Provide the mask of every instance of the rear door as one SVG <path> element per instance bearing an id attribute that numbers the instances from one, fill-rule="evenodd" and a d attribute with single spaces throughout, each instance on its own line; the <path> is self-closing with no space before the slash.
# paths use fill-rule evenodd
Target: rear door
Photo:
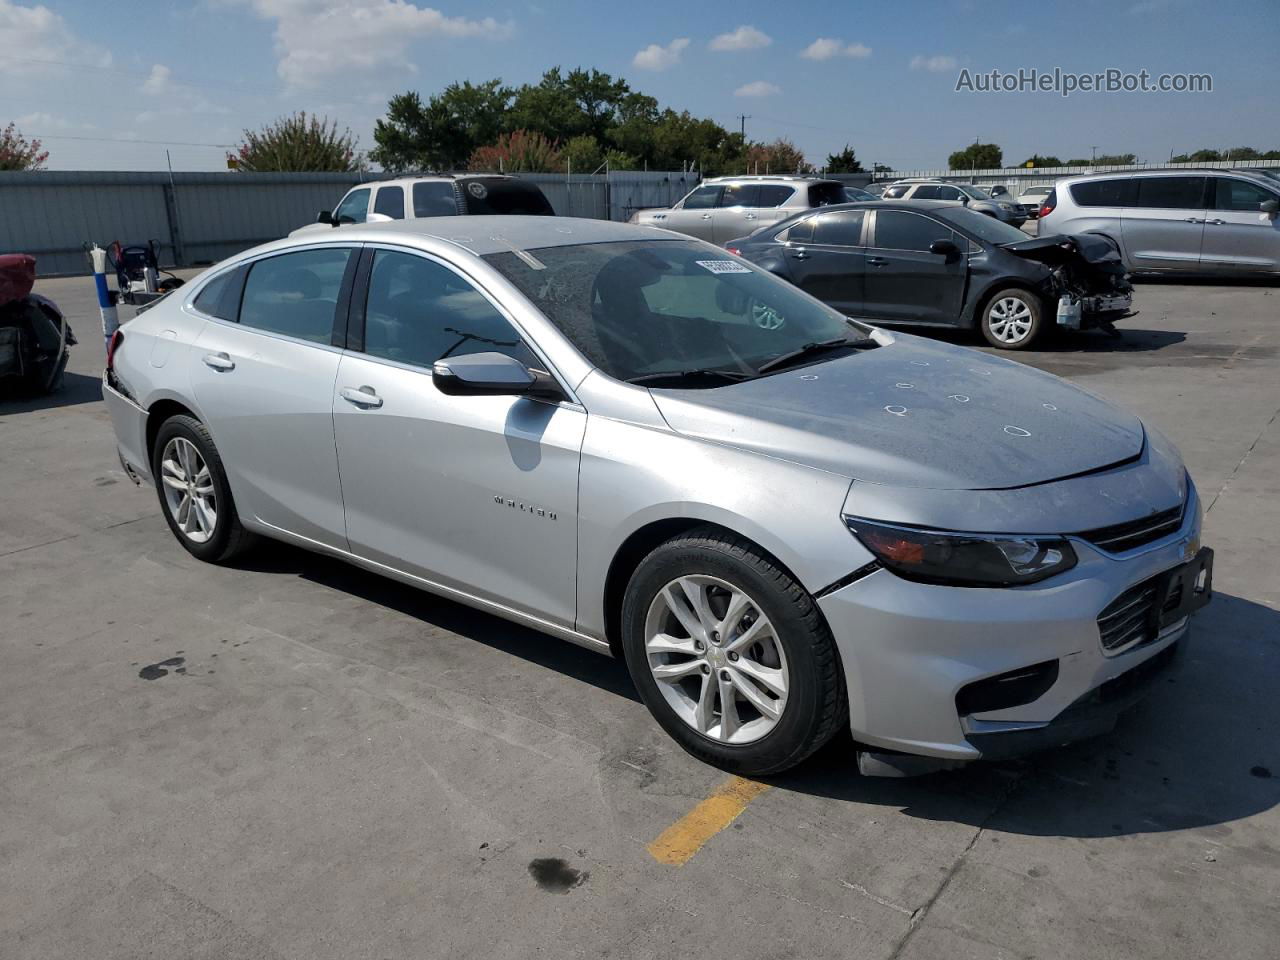
<path id="1" fill-rule="evenodd" d="M 1261 273 L 1280 271 L 1280 219 L 1262 212 L 1259 205 L 1267 201 L 1280 199 L 1280 195 L 1260 185 L 1241 178 L 1221 176 L 1210 178 L 1213 204 L 1206 218 L 1201 251 L 1201 270 L 1206 272 Z"/>
<path id="2" fill-rule="evenodd" d="M 871 233 L 866 252 L 863 316 L 873 320 L 957 325 L 967 277 L 967 258 L 963 253 L 949 262 L 946 257 L 929 252 L 930 244 L 939 239 L 952 240 L 962 251 L 968 249 L 968 241 L 940 222 L 920 213 L 894 210 L 874 210 Z"/>
<path id="3" fill-rule="evenodd" d="M 235 322 L 210 316 L 190 353 L 192 389 L 228 474 L 239 511 L 275 527 L 330 546 L 346 549 L 342 496 L 333 434 L 332 395 L 341 353 L 337 345 L 345 331 L 346 305 L 357 259 L 352 246 L 324 246 L 259 259 L 247 267 Z"/>
<path id="4" fill-rule="evenodd" d="M 1208 178 L 1202 176 L 1143 176 L 1132 179 L 1135 186 L 1132 204 L 1125 206 L 1122 216 L 1123 244 L 1132 270 L 1169 270 L 1194 272 L 1199 270 L 1201 249 L 1207 215 L 1206 193 Z M 1071 187 L 1073 197 L 1085 183 Z"/>
<path id="5" fill-rule="evenodd" d="M 669 211 L 659 226 L 709 241 L 714 239 L 715 218 L 719 202 L 724 189 L 721 184 L 700 186 L 686 196 L 679 206 Z"/>
<path id="6" fill-rule="evenodd" d="M 844 210 L 820 214 L 796 223 L 788 230 L 785 248 L 785 255 L 793 282 L 806 292 L 847 315 L 860 315 L 863 310 L 866 249 L 862 238 L 866 216 L 863 210 Z"/>

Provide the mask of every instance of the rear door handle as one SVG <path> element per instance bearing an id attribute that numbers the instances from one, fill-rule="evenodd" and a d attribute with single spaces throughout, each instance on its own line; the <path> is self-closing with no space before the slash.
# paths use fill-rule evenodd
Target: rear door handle
<path id="1" fill-rule="evenodd" d="M 366 408 L 377 408 L 381 406 L 383 401 L 370 386 L 362 386 L 358 388 L 345 387 L 340 389 L 339 393 L 342 398 L 359 407 Z"/>
<path id="2" fill-rule="evenodd" d="M 804 248 L 797 248 L 790 253 L 792 257 L 799 260 L 804 260 L 810 258 Z"/>
<path id="3" fill-rule="evenodd" d="M 1193 217 L 1184 218 L 1185 222 L 1194 223 L 1202 223 L 1207 222 L 1202 219 Z"/>
<path id="4" fill-rule="evenodd" d="M 1205 223 L 1210 224 L 1221 225 L 1226 224 L 1227 220 L 1215 218 L 1204 221 Z"/>
<path id="5" fill-rule="evenodd" d="M 220 371 L 229 371 L 235 369 L 235 364 L 226 352 L 216 352 L 204 355 L 203 362 L 212 369 Z"/>
<path id="6" fill-rule="evenodd" d="M 890 262 L 885 258 L 872 256 L 872 257 L 867 258 L 867 264 L 875 266 L 881 266 L 886 265 Z"/>

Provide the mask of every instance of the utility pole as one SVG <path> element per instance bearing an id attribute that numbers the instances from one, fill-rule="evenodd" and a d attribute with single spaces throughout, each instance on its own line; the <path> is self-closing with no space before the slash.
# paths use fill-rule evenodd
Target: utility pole
<path id="1" fill-rule="evenodd" d="M 1096 165 L 1096 155 L 1097 145 L 1091 145 L 1091 166 Z"/>
<path id="2" fill-rule="evenodd" d="M 744 155 L 744 173 L 749 173 L 749 163 L 746 156 L 745 123 L 745 119 L 751 119 L 750 115 L 738 115 L 740 122 L 740 133 Z"/>

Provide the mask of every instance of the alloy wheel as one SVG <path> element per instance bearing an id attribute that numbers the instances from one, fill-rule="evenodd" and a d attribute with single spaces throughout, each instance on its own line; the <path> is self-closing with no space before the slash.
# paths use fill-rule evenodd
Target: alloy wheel
<path id="1" fill-rule="evenodd" d="M 1033 319 L 1031 309 L 1025 301 L 1016 297 L 1004 297 L 992 303 L 988 310 L 988 324 L 991 332 L 996 339 L 1007 344 L 1019 343 L 1027 337 L 1031 331 Z"/>
<path id="2" fill-rule="evenodd" d="M 166 505 L 178 528 L 184 536 L 196 543 L 205 543 L 212 537 L 217 525 L 217 493 L 209 468 L 195 445 L 183 436 L 173 437 L 166 445 L 161 456 L 161 477 Z"/>
<path id="3" fill-rule="evenodd" d="M 645 619 L 645 645 L 647 664 L 665 700 L 682 720 L 700 734 L 720 743 L 745 744 L 761 739 L 776 727 L 786 709 L 789 675 L 785 652 L 768 618 L 758 604 L 741 589 L 719 578 L 690 574 L 671 581 L 655 595 Z"/>

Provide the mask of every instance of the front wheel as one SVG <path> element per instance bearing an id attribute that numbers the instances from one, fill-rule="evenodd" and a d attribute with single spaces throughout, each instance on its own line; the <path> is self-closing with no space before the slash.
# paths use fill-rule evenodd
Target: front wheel
<path id="1" fill-rule="evenodd" d="M 663 728 L 692 756 L 739 774 L 757 776 L 780 772 L 798 764 L 828 740 L 846 720 L 847 706 L 842 670 L 831 632 L 811 596 L 772 558 L 747 541 L 715 528 L 701 528 L 662 544 L 645 558 L 632 576 L 623 604 L 623 646 L 628 668 L 643 700 Z"/>
<path id="2" fill-rule="evenodd" d="M 1023 349 L 1031 345 L 1041 333 L 1043 306 L 1038 296 L 1019 288 L 1008 288 L 997 292 L 988 299 L 980 317 L 979 324 L 983 335 L 990 344 L 1001 349 Z"/>

